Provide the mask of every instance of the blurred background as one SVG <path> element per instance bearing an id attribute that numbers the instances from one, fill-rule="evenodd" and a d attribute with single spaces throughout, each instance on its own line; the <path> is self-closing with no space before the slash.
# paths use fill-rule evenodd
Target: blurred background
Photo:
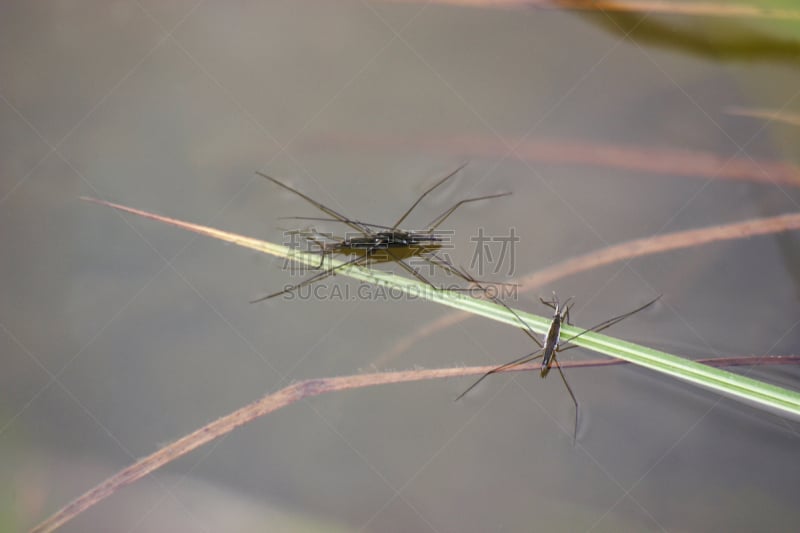
<path id="1" fill-rule="evenodd" d="M 503 363 L 533 349 L 516 329 L 476 317 L 422 339 L 401 353 L 385 354 L 450 310 L 423 300 L 276 299 L 253 306 L 248 301 L 301 279 L 284 270 L 283 261 L 79 200 L 83 194 L 278 243 L 296 223 L 278 217 L 319 215 L 313 207 L 254 174 L 258 170 L 276 176 L 350 217 L 390 225 L 427 187 L 465 161 L 470 163 L 453 181 L 424 200 L 404 225 L 418 230 L 456 200 L 512 190 L 512 197 L 465 205 L 442 227 L 453 231 L 452 262 L 469 266 L 479 227 L 488 235 L 518 234 L 512 277 L 521 277 L 574 256 L 636 238 L 798 211 L 798 125 L 729 113 L 729 107 L 800 112 L 797 24 L 763 19 L 582 12 L 415 3 L 301 1 L 239 3 L 125 1 L 4 2 L 0 10 L 0 355 L 0 530 L 13 531 L 30 527 L 135 459 L 294 380 L 381 370 Z M 573 403 L 557 376 L 494 375 L 457 404 L 452 400 L 474 380 L 468 378 L 386 386 L 320 396 L 273 413 L 171 464 L 81 515 L 63 531 L 450 531 L 793 530 L 798 522 L 798 423 L 642 369 L 627 366 L 566 371 L 582 413 L 577 445 L 572 442 Z M 800 250 L 797 232 L 688 248 L 598 268 L 520 296 L 512 305 L 545 315 L 537 294 L 575 296 L 574 323 L 588 327 L 664 293 L 662 302 L 609 330 L 610 334 L 689 357 L 799 353 Z M 797 390 L 800 369 L 786 366 L 733 370 Z M 598 357 L 576 349 L 561 356 L 566 360 Z M 325 286 L 359 286 L 339 275 Z M 507 265 L 483 278 L 506 279 Z M 617 164 L 600 163 L 614 149 Z"/>

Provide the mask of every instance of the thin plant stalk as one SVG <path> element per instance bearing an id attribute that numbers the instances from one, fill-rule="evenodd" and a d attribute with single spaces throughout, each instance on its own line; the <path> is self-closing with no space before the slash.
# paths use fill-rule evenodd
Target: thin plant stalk
<path id="1" fill-rule="evenodd" d="M 175 441 L 113 475 L 68 504 L 32 529 L 30 533 L 45 533 L 53 531 L 125 486 L 133 483 L 172 461 L 258 418 L 303 399 L 331 392 L 396 383 L 479 375 L 495 368 L 495 366 L 414 370 L 304 380 L 285 387 L 220 418 Z M 736 358 L 717 358 L 703 361 L 713 365 L 760 364 L 792 364 L 800 362 L 800 356 L 782 356 L 755 356 Z M 566 361 L 560 364 L 565 368 L 575 368 L 624 364 L 621 360 L 595 360 L 591 361 Z M 538 361 L 505 369 L 500 372 L 538 371 L 540 366 Z"/>
<path id="2" fill-rule="evenodd" d="M 690 248 L 721 241 L 742 239 L 750 237 L 800 230 L 800 213 L 789 213 L 772 217 L 750 219 L 744 221 L 658 235 L 632 240 L 609 246 L 564 260 L 525 276 L 517 280 L 520 292 L 530 292 L 560 279 L 602 266 L 639 257 L 680 249 Z M 445 315 L 420 327 L 379 357 L 377 364 L 383 365 L 425 338 L 471 317 L 469 313 L 458 312 Z"/>
<path id="3" fill-rule="evenodd" d="M 588 349 L 630 362 L 750 403 L 795 416 L 800 416 L 800 393 L 716 368 L 654 349 L 595 333 L 587 333 L 575 339 L 574 343 Z M 330 268 L 338 268 L 337 273 L 413 296 L 422 298 L 477 315 L 518 327 L 520 317 L 536 331 L 547 331 L 550 319 L 518 310 L 516 316 L 503 306 L 490 301 L 474 298 L 460 292 L 436 290 L 419 281 L 378 270 L 364 268 L 330 257 Z M 243 236 L 209 227 L 182 221 L 97 199 L 83 198 L 89 201 L 186 229 L 190 231 L 311 266 L 316 265 L 319 260 L 318 255 L 291 249 L 285 246 Z M 561 331 L 566 336 L 575 335 L 583 330 L 566 324 Z"/>

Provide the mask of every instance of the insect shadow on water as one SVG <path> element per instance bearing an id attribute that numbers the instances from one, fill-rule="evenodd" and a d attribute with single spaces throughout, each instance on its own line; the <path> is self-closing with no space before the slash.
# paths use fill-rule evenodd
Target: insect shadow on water
<path id="1" fill-rule="evenodd" d="M 545 379 L 554 363 L 575 407 L 573 442 L 577 439 L 579 405 L 577 399 L 562 370 L 557 358 L 558 353 L 577 347 L 577 345 L 563 346 L 567 343 L 589 332 L 600 332 L 637 313 L 650 306 L 660 299 L 661 295 L 633 310 L 604 321 L 590 328 L 584 330 L 564 340 L 560 337 L 562 324 L 572 325 L 570 321 L 570 311 L 574 303 L 572 296 L 561 304 L 555 292 L 551 300 L 540 298 L 540 302 L 553 310 L 553 315 L 548 331 L 540 342 L 530 325 L 521 318 L 518 313 L 497 297 L 489 296 L 492 301 L 501 305 L 511 312 L 522 325 L 522 331 L 538 345 L 539 349 L 495 368 L 484 374 L 454 400 L 457 402 L 491 374 L 502 372 L 537 359 L 542 358 L 540 370 L 540 377 Z M 461 273 L 466 276 L 466 271 Z M 471 282 L 478 284 L 475 280 Z"/>
<path id="2" fill-rule="evenodd" d="M 510 192 L 488 195 L 460 200 L 435 218 L 421 231 L 399 229 L 400 225 L 425 197 L 459 172 L 467 164 L 463 164 L 422 193 L 392 226 L 369 223 L 349 218 L 282 182 L 259 171 L 258 175 L 299 196 L 332 218 L 298 216 L 285 218 L 297 220 L 324 221 L 341 223 L 356 231 L 359 236 L 336 237 L 311 231 L 296 230 L 289 233 L 301 235 L 319 248 L 320 262 L 316 269 L 322 269 L 325 257 L 336 254 L 357 256 L 337 266 L 326 269 L 294 285 L 251 301 L 257 303 L 298 289 L 321 280 L 334 274 L 336 270 L 352 265 L 365 265 L 370 261 L 396 263 L 415 278 L 435 289 L 440 289 L 404 260 L 417 257 L 432 265 L 471 283 L 478 283 L 470 276 L 466 276 L 446 259 L 436 253 L 442 246 L 443 239 L 434 232 L 459 207 L 467 203 L 509 196 Z M 505 284 L 490 282 L 493 286 Z M 449 290 L 467 290 L 453 287 Z"/>

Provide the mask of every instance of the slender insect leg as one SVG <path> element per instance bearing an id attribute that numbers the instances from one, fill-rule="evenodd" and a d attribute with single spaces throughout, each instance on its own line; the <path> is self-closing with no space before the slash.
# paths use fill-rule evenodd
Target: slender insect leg
<path id="1" fill-rule="evenodd" d="M 405 270 L 420 281 L 428 285 L 435 290 L 444 290 L 444 289 L 435 285 L 418 271 L 410 265 L 406 263 L 403 259 L 398 257 L 391 252 L 387 250 L 387 252 L 394 260 L 397 263 Z M 454 269 L 453 268 L 453 273 L 465 280 L 471 282 L 469 278 L 465 277 L 462 273 Z M 418 256 L 434 265 L 438 264 L 430 260 L 423 256 Z M 467 290 L 469 289 L 451 288 L 449 290 L 457 291 L 462 290 Z M 483 286 L 478 285 L 481 290 L 485 293 L 488 290 L 482 287 Z M 443 268 L 448 269 L 444 264 L 440 264 Z"/>
<path id="2" fill-rule="evenodd" d="M 556 309 L 557 305 L 557 301 L 554 297 L 554 300 L 546 300 L 540 296 L 539 295 L 539 299 L 542 304 L 554 310 Z"/>
<path id="3" fill-rule="evenodd" d="M 493 369 L 483 375 L 469 387 L 458 396 L 454 401 L 457 401 L 468 393 L 487 377 L 492 374 L 504 371 L 539 358 L 543 356 L 542 350 L 536 350 L 538 351 L 526 355 L 507 363 Z"/>
<path id="4" fill-rule="evenodd" d="M 447 272 L 460 278 L 470 283 L 469 278 L 465 277 L 462 273 L 434 254 L 433 256 L 429 257 L 422 255 L 419 256 L 420 258 L 431 265 L 440 267 Z M 449 288 L 448 290 L 460 291 L 461 290 L 470 290 L 467 288 Z M 485 292 L 485 288 L 481 290 Z"/>
<path id="5" fill-rule="evenodd" d="M 544 348 L 544 346 L 528 323 L 522 319 L 517 312 L 503 301 L 495 296 L 486 293 L 486 289 L 476 280 L 462 267 L 460 270 L 460 274 L 468 281 L 477 285 L 486 295 L 488 299 L 503 307 L 512 314 L 513 314 L 522 327 L 522 331 L 541 348 Z"/>
<path id="6" fill-rule="evenodd" d="M 567 389 L 572 399 L 575 406 L 574 431 L 573 436 L 573 444 L 575 444 L 577 436 L 579 404 L 570 386 L 567 381 L 556 356 L 553 360 L 555 363 L 558 371 L 561 377 L 563 382 Z"/>
<path id="7" fill-rule="evenodd" d="M 653 304 L 663 296 L 660 295 L 643 305 L 633 310 L 604 321 L 573 336 L 565 340 L 564 342 L 568 342 L 583 335 L 588 332 L 600 332 L 641 311 Z"/>
<path id="8" fill-rule="evenodd" d="M 256 174 L 295 194 L 299 196 L 322 211 L 366 236 L 369 236 L 369 231 L 361 225 L 319 202 L 313 199 L 301 192 L 276 179 L 261 172 L 256 172 Z"/>
<path id="9" fill-rule="evenodd" d="M 518 284 L 502 282 L 491 282 L 474 280 L 471 276 L 468 276 L 445 259 L 440 257 L 435 252 L 429 256 L 423 255 L 418 256 L 425 261 L 433 265 L 441 268 L 450 274 L 458 277 L 469 283 L 477 285 L 484 293 L 488 290 L 479 284 L 496 285 L 505 285 L 516 286 Z M 470 290 L 457 288 L 452 290 Z"/>
<path id="10" fill-rule="evenodd" d="M 296 234 L 297 235 L 302 236 L 306 242 L 306 243 L 311 242 L 317 245 L 324 256 L 325 249 L 325 243 L 314 237 L 316 231 L 298 230 L 283 230 L 285 235 L 291 235 L 293 239 Z M 310 246 L 307 246 L 307 250 L 302 250 L 306 253 L 316 253 L 316 251 L 310 249 Z M 310 268 L 316 270 L 321 269 L 322 261 L 321 261 L 319 266 L 315 267 L 311 266 Z"/>
<path id="11" fill-rule="evenodd" d="M 407 210 L 394 224 L 390 230 L 394 230 L 404 221 L 411 212 L 428 194 L 451 178 L 466 166 L 466 162 L 447 175 L 424 192 L 417 199 Z"/>
<path id="12" fill-rule="evenodd" d="M 428 285 L 435 290 L 441 290 L 437 287 L 415 269 L 403 261 L 403 259 L 397 256 L 388 249 L 385 249 L 386 253 L 393 258 L 394 262 L 398 264 L 405 270 L 417 279 L 422 282 Z"/>
<path id="13" fill-rule="evenodd" d="M 432 232 L 440 225 L 459 207 L 467 203 L 484 200 L 502 197 L 511 195 L 512 193 L 508 192 L 506 193 L 502 193 L 466 199 L 460 201 L 432 220 L 427 227 L 427 232 Z"/>
<path id="14" fill-rule="evenodd" d="M 316 244 L 320 249 L 320 263 L 315 269 L 319 270 L 323 267 L 325 255 L 332 252 L 328 250 L 324 241 L 321 241 L 312 237 L 307 237 L 307 239 Z"/>
<path id="15" fill-rule="evenodd" d="M 539 358 L 544 356 L 544 346 L 538 339 L 529 324 L 522 319 L 517 312 L 500 299 L 490 295 L 486 295 L 489 299 L 500 305 L 513 314 L 523 327 L 522 331 L 539 346 L 539 350 L 526 355 L 498 367 L 485 374 L 460 395 L 456 399 L 456 401 L 465 395 L 489 375 Z M 481 290 L 486 291 L 479 282 L 478 282 L 462 268 L 461 270 L 457 269 L 460 275 L 470 282 L 476 284 Z"/>
<path id="16" fill-rule="evenodd" d="M 567 341 L 562 341 L 559 345 L 558 353 L 559 353 L 572 349 L 580 347 L 578 345 L 574 345 L 564 346 L 564 342 L 566 342 Z"/>
<path id="17" fill-rule="evenodd" d="M 564 316 L 564 322 L 569 325 L 573 325 L 572 324 L 570 320 L 570 312 L 572 307 L 572 303 L 570 303 L 569 298 L 565 304 L 563 316 Z"/>
<path id="18" fill-rule="evenodd" d="M 295 285 L 274 293 L 253 300 L 249 303 L 257 303 L 295 290 L 302 287 L 323 279 L 336 273 L 335 271 L 349 265 L 355 265 L 364 260 L 364 257 L 359 256 L 336 267 L 331 268 L 315 275 Z"/>

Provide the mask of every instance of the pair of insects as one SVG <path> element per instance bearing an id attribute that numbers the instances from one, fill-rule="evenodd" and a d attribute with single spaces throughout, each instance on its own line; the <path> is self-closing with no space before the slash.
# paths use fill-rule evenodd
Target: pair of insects
<path id="1" fill-rule="evenodd" d="M 438 255 L 443 239 L 436 232 L 438 227 L 461 206 L 468 203 L 507 196 L 512 193 L 502 193 L 465 199 L 456 203 L 435 218 L 421 231 L 399 229 L 400 225 L 425 197 L 459 172 L 466 165 L 462 165 L 423 192 L 392 226 L 368 223 L 348 218 L 301 192 L 274 178 L 259 172 L 257 174 L 304 199 L 330 217 L 286 217 L 290 219 L 341 223 L 356 231 L 359 236 L 343 237 L 324 236 L 314 231 L 294 231 L 317 246 L 320 259 L 319 269 L 323 267 L 325 257 L 333 254 L 354 255 L 354 258 L 338 266 L 327 269 L 297 284 L 259 298 L 250 303 L 257 303 L 290 292 L 333 275 L 335 271 L 350 265 L 365 265 L 371 262 L 394 262 L 414 277 L 434 288 L 438 288 L 408 263 L 407 259 L 415 257 L 462 279 L 467 280 L 447 259 Z"/>
<path id="2" fill-rule="evenodd" d="M 329 217 L 287 217 L 297 220 L 336 222 L 346 225 L 357 232 L 360 236 L 341 238 L 326 237 L 314 231 L 295 231 L 316 245 L 320 254 L 320 263 L 317 268 L 322 269 L 325 257 L 333 254 L 354 255 L 355 258 L 325 270 L 297 284 L 256 299 L 252 303 L 263 301 L 295 290 L 333 275 L 335 271 L 349 265 L 363 265 L 371 261 L 396 263 L 417 279 L 436 289 L 437 287 L 405 261 L 409 258 L 417 257 L 479 288 L 487 297 L 513 314 L 520 323 L 522 331 L 537 344 L 537 350 L 493 369 L 482 376 L 455 399 L 460 399 L 491 374 L 502 372 L 542 357 L 540 376 L 545 378 L 554 364 L 575 406 L 574 430 L 573 439 L 577 437 L 579 405 L 557 359 L 557 354 L 577 346 L 563 346 L 588 332 L 599 332 L 643 310 L 656 302 L 660 296 L 633 310 L 604 321 L 564 340 L 560 339 L 562 324 L 570 324 L 570 311 L 574 303 L 572 297 L 561 303 L 554 292 L 551 300 L 540 299 L 541 303 L 551 308 L 553 313 L 549 329 L 541 341 L 527 323 L 510 307 L 497 297 L 491 295 L 482 282 L 475 279 L 467 272 L 454 266 L 446 259 L 436 254 L 442 245 L 442 239 L 435 234 L 437 228 L 461 206 L 468 203 L 507 196 L 512 193 L 502 193 L 465 199 L 456 203 L 431 221 L 423 231 L 404 230 L 399 227 L 426 196 L 458 173 L 466 165 L 462 165 L 423 192 L 416 200 L 391 227 L 350 219 L 299 191 L 274 178 L 259 172 L 259 175 L 306 200 Z"/>

